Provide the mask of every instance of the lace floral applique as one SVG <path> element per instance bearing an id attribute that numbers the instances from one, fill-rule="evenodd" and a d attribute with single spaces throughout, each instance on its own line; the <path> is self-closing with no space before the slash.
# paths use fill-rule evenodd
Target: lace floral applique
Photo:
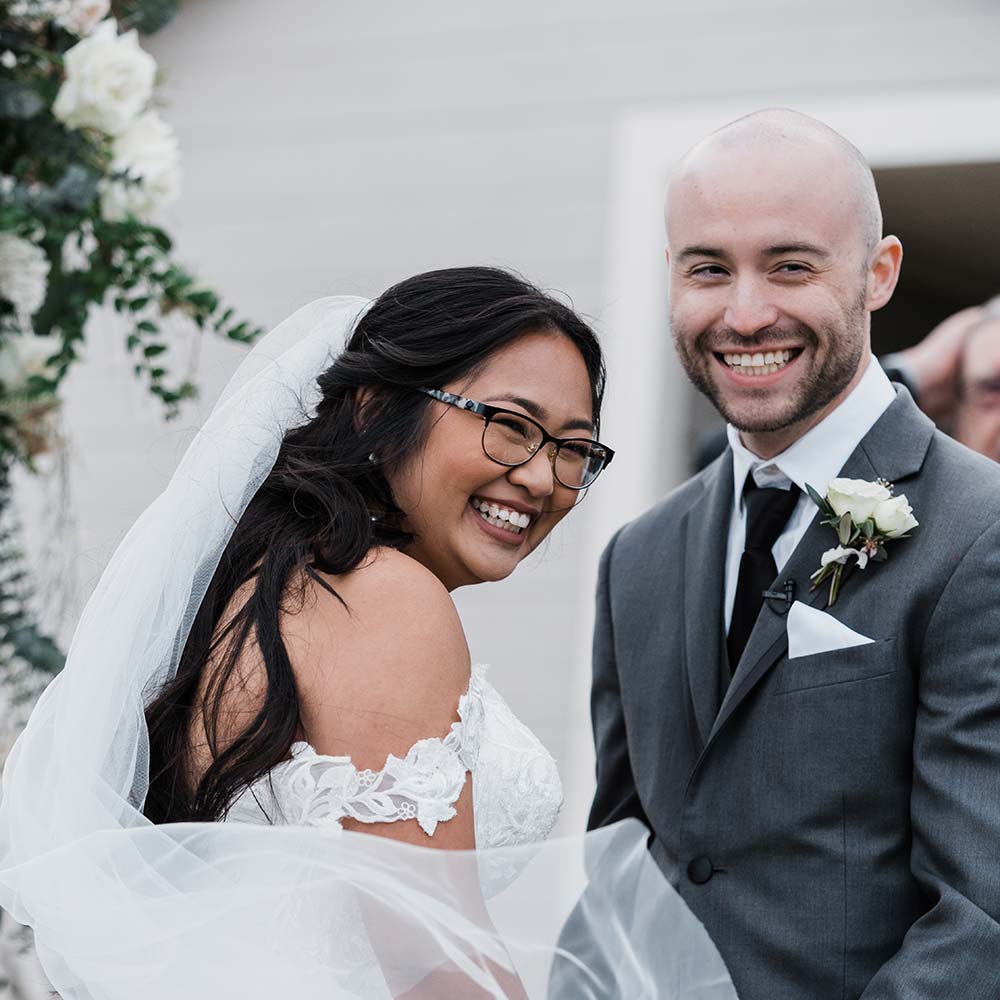
<path id="1" fill-rule="evenodd" d="M 364 823 L 403 821 L 414 818 L 429 836 L 434 834 L 437 824 L 456 816 L 454 805 L 462 791 L 467 773 L 476 769 L 484 714 L 482 691 L 483 667 L 475 666 L 466 692 L 459 700 L 458 719 L 445 737 L 419 740 L 402 759 L 390 754 L 382 770 L 357 770 L 349 756 L 319 755 L 308 742 L 297 742 L 291 747 L 292 759 L 271 775 L 275 801 L 284 823 L 310 825 L 340 824 L 345 815 Z"/>

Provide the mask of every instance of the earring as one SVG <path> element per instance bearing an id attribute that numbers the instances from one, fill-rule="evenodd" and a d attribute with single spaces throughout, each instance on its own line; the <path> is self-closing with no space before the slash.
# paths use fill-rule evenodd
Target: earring
<path id="1" fill-rule="evenodd" d="M 377 464 L 377 458 L 374 452 L 371 452 L 368 457 L 368 463 L 372 465 Z"/>

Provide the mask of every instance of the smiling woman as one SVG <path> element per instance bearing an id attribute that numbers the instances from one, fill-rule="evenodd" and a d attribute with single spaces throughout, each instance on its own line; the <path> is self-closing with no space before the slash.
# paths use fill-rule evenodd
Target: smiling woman
<path id="1" fill-rule="evenodd" d="M 69 997 L 130 995 L 121 978 L 171 952 L 166 995 L 273 997 L 275 982 L 298 997 L 525 996 L 521 982 L 484 909 L 483 895 L 509 884 L 532 856 L 495 853 L 545 841 L 561 807 L 561 783 L 552 755 L 516 717 L 471 657 L 450 590 L 508 576 L 571 509 L 613 454 L 596 440 L 604 383 L 603 357 L 593 332 L 571 309 L 509 273 L 486 267 L 418 274 L 369 303 L 356 299 L 322 300 L 300 310 L 253 351 L 187 453 L 165 494 L 147 510 L 115 555 L 84 614 L 61 682 L 44 697 L 8 765 L 0 814 L 0 902 L 37 930 L 39 952 L 56 989 Z M 234 989 L 229 948 L 235 926 L 242 955 L 264 920 L 267 957 L 247 988 Z M 97 907 L 105 916 L 101 935 L 117 944 L 105 962 L 78 941 L 82 915 Z M 649 867 L 642 831 L 626 832 L 638 849 L 608 851 L 635 875 Z M 149 922 L 150 891 L 170 895 L 170 914 Z M 635 950 L 600 962 L 634 964 Z M 602 908 L 601 928 L 619 920 Z M 70 868 L 53 878 L 53 858 Z"/>

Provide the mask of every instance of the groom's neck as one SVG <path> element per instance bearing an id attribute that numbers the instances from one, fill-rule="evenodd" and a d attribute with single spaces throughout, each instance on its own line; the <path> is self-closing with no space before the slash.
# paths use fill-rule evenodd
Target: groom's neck
<path id="1" fill-rule="evenodd" d="M 786 450 L 834 411 L 849 397 L 863 377 L 871 360 L 871 353 L 866 353 L 850 383 L 832 400 L 825 406 L 798 421 L 772 431 L 740 431 L 740 440 L 747 449 L 760 459 L 770 460 Z"/>

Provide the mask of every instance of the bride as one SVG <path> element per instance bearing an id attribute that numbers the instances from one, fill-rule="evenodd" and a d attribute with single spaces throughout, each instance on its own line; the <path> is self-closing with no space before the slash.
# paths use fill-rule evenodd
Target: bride
<path id="1" fill-rule="evenodd" d="M 400 282 L 373 302 L 336 297 L 307 305 L 265 338 L 245 360 L 160 498 L 144 513 L 115 554 L 81 620 L 64 671 L 43 695 L 6 768 L 0 816 L 0 905 L 35 930 L 39 959 L 63 998 L 272 997 L 521 997 L 539 986 L 559 996 L 733 996 L 720 958 L 646 855 L 643 829 L 633 822 L 566 843 L 544 844 L 561 805 L 556 763 L 472 661 L 450 593 L 460 586 L 504 579 L 570 512 L 614 456 L 597 438 L 606 373 L 596 336 L 572 310 L 506 271 L 460 267 L 423 274 Z M 583 852 L 589 883 L 581 896 L 564 875 L 572 848 Z"/>

